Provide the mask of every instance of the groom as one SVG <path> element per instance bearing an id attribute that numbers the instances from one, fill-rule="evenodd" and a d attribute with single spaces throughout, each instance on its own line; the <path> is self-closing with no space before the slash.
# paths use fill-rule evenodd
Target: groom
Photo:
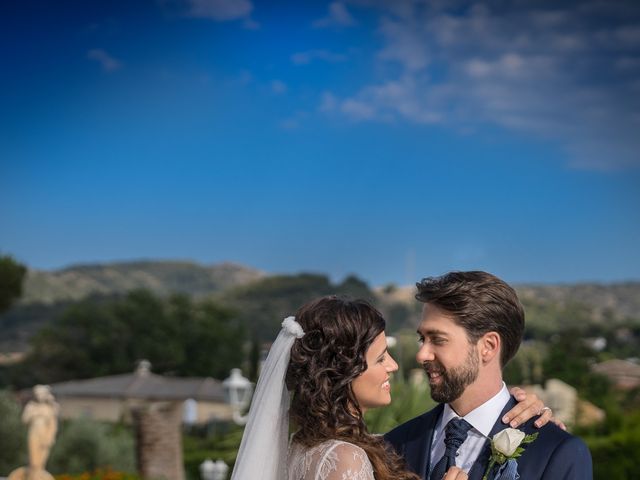
<path id="1" fill-rule="evenodd" d="M 502 369 L 518 350 L 524 331 L 524 311 L 513 289 L 497 277 L 484 272 L 451 272 L 441 277 L 424 279 L 419 283 L 416 298 L 424 304 L 422 319 L 418 329 L 420 348 L 416 357 L 427 374 L 432 398 L 440 404 L 432 410 L 397 427 L 384 437 L 405 458 L 409 467 L 425 480 L 440 480 L 449 467 L 456 465 L 469 474 L 469 480 L 481 480 L 491 462 L 490 438 L 509 427 L 500 420 L 516 403 L 507 390 L 502 377 Z M 581 440 L 565 432 L 551 422 L 539 429 L 533 429 L 534 418 L 518 428 L 527 435 L 538 433 L 537 439 L 523 444 L 524 452 L 517 458 L 493 465 L 487 479 L 513 480 L 592 479 L 592 464 L 589 451 Z M 508 437 L 516 442 L 525 435 L 514 431 L 507 431 Z"/>

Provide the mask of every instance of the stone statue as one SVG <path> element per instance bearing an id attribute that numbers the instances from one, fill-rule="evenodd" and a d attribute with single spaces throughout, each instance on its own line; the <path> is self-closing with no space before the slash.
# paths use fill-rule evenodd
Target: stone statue
<path id="1" fill-rule="evenodd" d="M 57 430 L 57 418 L 59 410 L 59 406 L 51 392 L 49 386 L 37 385 L 33 388 L 34 399 L 28 402 L 23 411 L 22 420 L 28 427 L 29 466 L 16 469 L 9 475 L 8 480 L 53 480 L 52 476 L 44 469 L 51 449 L 54 443 Z"/>

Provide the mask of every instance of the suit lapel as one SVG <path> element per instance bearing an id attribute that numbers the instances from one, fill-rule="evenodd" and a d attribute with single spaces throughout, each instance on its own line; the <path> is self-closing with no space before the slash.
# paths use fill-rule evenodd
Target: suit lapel
<path id="1" fill-rule="evenodd" d="M 429 470 L 432 444 L 435 428 L 438 421 L 441 417 L 444 405 L 440 404 L 431 411 L 431 415 L 426 416 L 424 421 L 415 426 L 417 430 L 415 435 L 411 435 L 412 440 L 407 443 L 405 449 L 405 458 L 413 460 L 409 462 L 417 474 L 426 480 Z"/>
<path id="2" fill-rule="evenodd" d="M 478 457 L 474 463 L 470 471 L 469 470 L 468 480 L 481 480 L 485 472 L 491 454 L 490 441 L 486 440 L 484 445 Z M 509 425 L 502 423 L 501 419 L 505 414 L 515 406 L 517 402 L 514 397 L 511 397 L 500 414 L 489 435 L 490 438 L 492 438 L 501 431 L 509 427 Z"/>

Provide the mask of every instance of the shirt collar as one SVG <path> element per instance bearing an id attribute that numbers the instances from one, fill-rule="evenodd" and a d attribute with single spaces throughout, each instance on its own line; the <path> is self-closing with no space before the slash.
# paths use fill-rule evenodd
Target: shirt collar
<path id="1" fill-rule="evenodd" d="M 510 395 L 504 381 L 501 390 L 493 397 L 463 417 L 472 427 L 487 438 L 504 407 L 509 400 Z M 445 404 L 442 416 L 441 425 L 446 425 L 451 419 L 459 417 L 448 404 Z"/>

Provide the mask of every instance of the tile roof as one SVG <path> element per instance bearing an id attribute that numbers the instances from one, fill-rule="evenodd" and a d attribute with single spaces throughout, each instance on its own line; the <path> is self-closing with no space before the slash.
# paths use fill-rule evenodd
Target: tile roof
<path id="1" fill-rule="evenodd" d="M 221 382 L 209 377 L 172 377 L 137 371 L 133 373 L 101 377 L 91 379 L 70 381 L 52 384 L 51 388 L 55 397 L 68 397 L 72 396 L 85 397 L 128 398 L 156 400 L 185 400 L 189 398 L 200 401 L 227 402 Z"/>

